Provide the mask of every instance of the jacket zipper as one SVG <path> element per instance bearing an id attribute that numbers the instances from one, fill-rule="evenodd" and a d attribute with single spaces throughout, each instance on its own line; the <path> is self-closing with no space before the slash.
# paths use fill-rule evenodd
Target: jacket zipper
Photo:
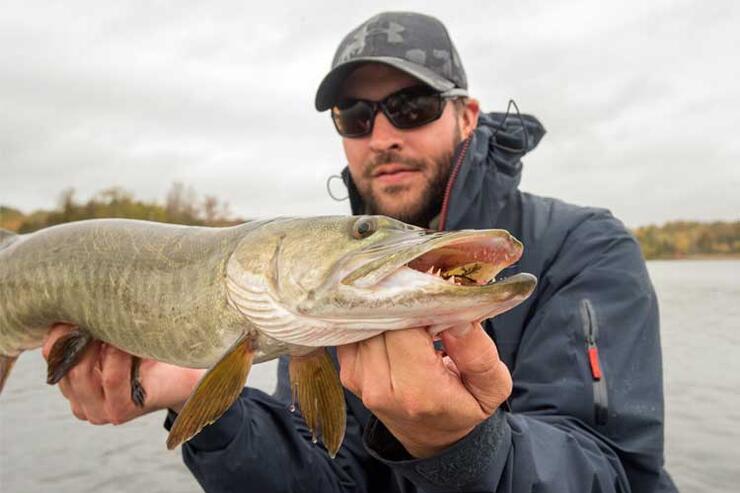
<path id="1" fill-rule="evenodd" d="M 473 136 L 469 136 L 464 142 L 457 160 L 454 166 L 447 184 L 440 214 L 439 231 L 444 231 L 446 226 L 447 216 L 450 198 L 454 183 L 458 175 Z"/>
<path id="2" fill-rule="evenodd" d="M 598 324 L 595 312 L 592 304 L 588 298 L 581 301 L 581 311 L 584 334 L 586 338 L 587 348 L 587 355 L 593 383 L 594 407 L 594 418 L 597 425 L 606 425 L 608 418 L 608 398 L 605 374 L 600 361 L 597 342 L 598 336 Z"/>
<path id="3" fill-rule="evenodd" d="M 438 231 L 444 231 L 446 227 L 447 217 L 449 205 L 452 189 L 456 180 L 469 147 L 472 139 L 472 135 L 463 141 L 461 150 L 456 161 L 447 184 L 442 204 L 440 215 L 440 219 L 438 227 Z M 511 411 L 510 399 L 507 398 L 501 405 L 507 413 Z M 492 332 L 488 335 L 495 341 L 495 337 Z"/>

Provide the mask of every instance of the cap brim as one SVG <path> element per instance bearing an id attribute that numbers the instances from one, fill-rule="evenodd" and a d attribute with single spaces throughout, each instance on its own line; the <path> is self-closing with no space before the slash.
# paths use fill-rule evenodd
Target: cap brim
<path id="1" fill-rule="evenodd" d="M 372 56 L 370 57 L 358 57 L 334 67 L 325 77 L 320 84 L 316 95 L 315 106 L 318 111 L 325 111 L 333 106 L 339 93 L 342 84 L 348 75 L 359 65 L 371 62 L 389 65 L 417 79 L 423 83 L 441 92 L 447 91 L 455 87 L 454 83 L 446 79 L 430 69 L 404 59 L 393 57 L 384 57 Z"/>

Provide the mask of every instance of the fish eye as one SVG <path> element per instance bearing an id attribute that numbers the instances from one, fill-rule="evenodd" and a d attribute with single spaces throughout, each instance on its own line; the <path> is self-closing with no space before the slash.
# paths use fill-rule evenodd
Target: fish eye
<path id="1" fill-rule="evenodd" d="M 364 239 L 368 237 L 374 233 L 377 229 L 377 225 L 376 221 L 372 218 L 360 218 L 354 223 L 352 232 L 352 236 L 356 239 Z"/>

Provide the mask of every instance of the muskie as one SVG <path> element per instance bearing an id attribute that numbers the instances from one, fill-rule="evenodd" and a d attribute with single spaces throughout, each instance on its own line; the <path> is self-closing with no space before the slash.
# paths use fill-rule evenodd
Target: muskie
<path id="1" fill-rule="evenodd" d="M 217 419 L 236 399 L 244 386 L 251 365 L 289 353 L 291 386 L 305 420 L 316 439 L 319 435 L 332 458 L 339 449 L 344 435 L 345 411 L 342 387 L 330 355 L 319 348 L 360 341 L 386 331 L 428 325 L 432 333 L 494 316 L 517 305 L 532 293 L 537 279 L 525 272 L 496 282 L 498 272 L 520 259 L 523 245 L 504 230 L 428 231 L 383 216 L 292 218 L 253 222 L 227 228 L 192 227 L 122 219 L 100 219 L 63 224 L 21 236 L 0 229 L 0 391 L 19 353 L 40 346 L 50 326 L 60 321 L 78 328 L 55 343 L 48 358 L 48 383 L 57 383 L 78 360 L 92 340 L 101 340 L 135 356 L 131 376 L 132 400 L 142 406 L 146 395 L 138 379 L 139 358 L 150 358 L 185 367 L 209 368 L 185 404 L 171 430 L 166 446 L 173 448 Z"/>

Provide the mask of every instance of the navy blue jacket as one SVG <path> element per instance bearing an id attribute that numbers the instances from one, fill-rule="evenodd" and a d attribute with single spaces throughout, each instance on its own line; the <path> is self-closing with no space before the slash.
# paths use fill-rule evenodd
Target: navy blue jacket
<path id="1" fill-rule="evenodd" d="M 211 492 L 521 492 L 655 492 L 676 491 L 663 466 L 663 390 L 657 300 L 638 246 L 626 228 L 606 210 L 580 207 L 518 191 L 523 155 L 535 147 L 545 132 L 535 117 L 506 118 L 500 114 L 483 115 L 467 149 L 461 145 L 456 156 L 461 164 L 451 186 L 445 229 L 506 228 L 526 245 L 524 256 L 508 273 L 530 272 L 540 279 L 535 293 L 524 303 L 484 324 L 512 374 L 514 387 L 508 404 L 439 456 L 421 460 L 411 458 L 388 430 L 348 391 L 348 426 L 344 444 L 333 461 L 319 445 L 315 445 L 299 414 L 288 411 L 289 393 L 286 361 L 280 361 L 278 387 L 274 397 L 248 387 L 224 416 L 182 447 L 185 462 L 205 490 Z M 345 169 L 354 213 L 364 210 L 361 200 Z"/>

